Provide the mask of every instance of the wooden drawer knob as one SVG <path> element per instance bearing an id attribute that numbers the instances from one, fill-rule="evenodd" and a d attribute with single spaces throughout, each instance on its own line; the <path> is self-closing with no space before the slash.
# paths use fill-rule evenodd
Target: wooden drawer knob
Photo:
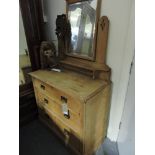
<path id="1" fill-rule="evenodd" d="M 47 105 L 48 104 L 48 100 L 45 98 L 44 97 L 44 101 Z"/>
<path id="2" fill-rule="evenodd" d="M 41 89 L 45 90 L 45 86 L 41 84 L 41 86 L 40 84 Z"/>

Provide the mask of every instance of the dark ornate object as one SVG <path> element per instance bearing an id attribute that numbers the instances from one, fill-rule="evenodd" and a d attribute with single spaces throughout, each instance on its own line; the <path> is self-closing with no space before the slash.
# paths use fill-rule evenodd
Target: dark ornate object
<path id="1" fill-rule="evenodd" d="M 46 41 L 44 41 L 41 43 L 40 50 L 40 55 L 41 65 L 41 69 L 44 69 L 51 68 L 58 65 L 58 60 L 56 56 L 56 49 L 54 43 Z"/>
<path id="2" fill-rule="evenodd" d="M 56 33 L 58 40 L 58 56 L 61 60 L 65 58 L 65 56 L 66 50 L 70 50 L 71 36 L 71 28 L 70 23 L 65 14 L 61 14 L 63 15 L 57 15 L 56 24 Z"/>

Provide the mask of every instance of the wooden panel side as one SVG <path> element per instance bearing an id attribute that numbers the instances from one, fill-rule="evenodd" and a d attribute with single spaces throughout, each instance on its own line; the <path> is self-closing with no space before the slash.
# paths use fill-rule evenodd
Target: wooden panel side
<path id="1" fill-rule="evenodd" d="M 110 90 L 110 86 L 109 84 L 106 88 L 101 91 L 96 95 L 89 100 L 85 105 L 85 116 L 84 139 L 84 144 L 85 142 L 84 151 L 84 155 L 92 155 L 100 145 L 106 135 L 107 126 L 109 111 L 109 106 Z"/>
<path id="2" fill-rule="evenodd" d="M 107 17 L 106 16 L 102 16 L 99 21 L 98 24 L 98 30 L 97 41 L 96 56 L 96 62 L 100 64 L 106 64 L 106 53 L 108 38 L 109 25 L 109 21 Z"/>
<path id="3" fill-rule="evenodd" d="M 108 85 L 104 90 L 102 93 L 103 93 L 102 100 L 101 104 L 100 102 L 99 105 L 98 110 L 99 108 L 99 110 L 97 114 L 96 119 L 97 120 L 96 122 L 95 131 L 95 135 L 94 133 L 95 138 L 94 151 L 96 151 L 103 141 L 107 134 L 107 130 L 109 118 L 110 104 L 111 89 L 111 85 Z"/>
<path id="4" fill-rule="evenodd" d="M 67 3 L 70 4 L 81 2 L 83 0 L 66 0 Z"/>
<path id="5" fill-rule="evenodd" d="M 99 72 L 98 76 L 100 80 L 101 79 L 105 81 L 110 82 L 111 78 L 110 80 L 111 76 L 111 68 L 110 70 L 106 72 L 104 71 Z"/>

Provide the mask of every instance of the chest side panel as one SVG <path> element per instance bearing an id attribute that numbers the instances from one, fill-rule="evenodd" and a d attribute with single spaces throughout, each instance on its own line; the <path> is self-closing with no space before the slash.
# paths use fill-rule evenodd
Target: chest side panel
<path id="1" fill-rule="evenodd" d="M 100 145 L 103 141 L 105 136 L 106 136 L 108 118 L 109 114 L 109 108 L 110 90 L 110 85 L 107 85 L 106 87 L 88 101 L 85 105 L 85 109 L 84 132 L 84 155 L 92 155 Z"/>

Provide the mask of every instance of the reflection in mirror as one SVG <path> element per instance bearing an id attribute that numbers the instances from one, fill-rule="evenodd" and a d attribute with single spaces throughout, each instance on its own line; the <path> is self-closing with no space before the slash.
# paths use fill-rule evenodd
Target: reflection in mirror
<path id="1" fill-rule="evenodd" d="M 32 71 L 31 66 L 30 59 L 29 57 L 27 44 L 26 39 L 23 23 L 23 22 L 20 10 L 19 11 L 19 85 L 22 85 L 30 82 L 31 80 L 30 76 L 27 74 Z"/>
<path id="2" fill-rule="evenodd" d="M 97 0 L 88 0 L 90 1 L 85 1 L 72 4 L 69 4 L 68 9 L 68 16 L 71 26 L 71 34 L 72 32 L 71 41 L 71 50 L 68 52 L 73 55 L 80 56 L 93 59 L 94 57 L 94 38 L 95 32 L 96 14 Z"/>

